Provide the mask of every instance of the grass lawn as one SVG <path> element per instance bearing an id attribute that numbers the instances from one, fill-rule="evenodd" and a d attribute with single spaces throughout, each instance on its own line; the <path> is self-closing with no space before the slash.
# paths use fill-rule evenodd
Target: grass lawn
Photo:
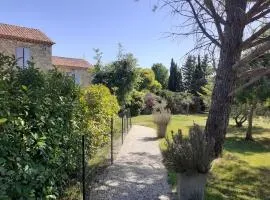
<path id="1" fill-rule="evenodd" d="M 224 146 L 224 152 L 222 157 L 214 161 L 208 181 L 206 195 L 206 200 L 222 200 L 226 199 L 231 200 L 270 200 L 270 121 L 262 118 L 258 118 L 254 120 L 254 134 L 255 142 L 248 142 L 244 141 L 245 132 L 246 128 L 235 128 L 232 120 L 230 123 L 227 136 Z M 207 116 L 205 115 L 173 115 L 167 130 L 168 135 L 172 129 L 175 133 L 179 128 L 183 130 L 183 134 L 187 135 L 189 129 L 193 124 L 194 122 L 204 127 Z M 152 115 L 147 116 L 140 116 L 133 118 L 133 124 L 142 125 L 155 128 L 155 126 L 152 121 Z M 174 187 L 176 184 L 175 173 L 169 171 L 169 181 Z M 163 140 L 160 140 L 161 149 L 165 148 Z"/>

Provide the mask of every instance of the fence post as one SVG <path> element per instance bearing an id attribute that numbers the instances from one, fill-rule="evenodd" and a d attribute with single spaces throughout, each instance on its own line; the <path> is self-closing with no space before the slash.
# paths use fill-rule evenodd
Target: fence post
<path id="1" fill-rule="evenodd" d="M 114 121 L 112 116 L 111 121 L 111 164 L 113 164 L 113 125 Z"/>
<path id="2" fill-rule="evenodd" d="M 126 130 L 127 134 L 129 130 L 128 123 L 128 116 L 126 111 Z"/>
<path id="3" fill-rule="evenodd" d="M 82 175 L 83 191 L 83 200 L 86 200 L 86 196 L 85 183 L 85 137 L 86 136 L 82 135 Z"/>
<path id="4" fill-rule="evenodd" d="M 122 131 L 122 143 L 123 145 L 124 135 L 124 121 L 123 114 L 121 117 L 122 121 L 121 119 L 122 123 L 121 129 Z"/>
<path id="5" fill-rule="evenodd" d="M 129 120 L 130 118 L 130 129 L 132 126 L 131 115 L 130 116 Z"/>

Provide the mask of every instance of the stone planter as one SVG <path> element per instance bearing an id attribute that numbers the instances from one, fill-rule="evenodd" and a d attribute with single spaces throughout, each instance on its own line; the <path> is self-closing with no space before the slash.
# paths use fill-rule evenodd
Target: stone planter
<path id="1" fill-rule="evenodd" d="M 157 136 L 160 138 L 164 138 L 166 134 L 167 128 L 167 124 L 161 124 L 157 125 Z"/>
<path id="2" fill-rule="evenodd" d="M 207 174 L 193 173 L 178 173 L 177 176 L 177 199 L 180 200 L 204 200 L 204 192 L 207 178 Z"/>

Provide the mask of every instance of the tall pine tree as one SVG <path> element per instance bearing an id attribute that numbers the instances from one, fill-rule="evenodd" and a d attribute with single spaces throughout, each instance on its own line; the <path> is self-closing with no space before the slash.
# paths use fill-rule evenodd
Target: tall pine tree
<path id="1" fill-rule="evenodd" d="M 183 92 L 184 90 L 183 84 L 182 75 L 181 69 L 177 67 L 176 78 L 176 92 Z"/>
<path id="2" fill-rule="evenodd" d="M 185 91 L 190 92 L 191 92 L 192 88 L 191 87 L 193 79 L 193 77 L 196 65 L 196 60 L 195 56 L 189 55 L 187 58 L 185 63 L 182 68 L 183 76 L 183 83 Z"/>
<path id="3" fill-rule="evenodd" d="M 168 84 L 168 88 L 170 91 L 177 92 L 182 92 L 183 90 L 182 74 L 180 69 L 179 69 L 177 65 L 172 58 L 171 63 L 170 70 L 170 74 Z"/>
<path id="4" fill-rule="evenodd" d="M 168 88 L 170 91 L 174 91 L 175 92 L 176 90 L 176 86 L 175 88 L 176 82 L 177 66 L 173 59 L 171 59 L 170 73 L 168 83 Z"/>
<path id="5" fill-rule="evenodd" d="M 204 72 L 202 68 L 201 62 L 200 55 L 198 55 L 198 60 L 195 66 L 195 70 L 194 70 L 191 82 L 191 86 L 190 91 L 191 93 L 197 96 L 201 93 L 203 92 L 202 89 L 202 88 L 207 82 L 205 78 L 204 79 L 205 75 Z"/>

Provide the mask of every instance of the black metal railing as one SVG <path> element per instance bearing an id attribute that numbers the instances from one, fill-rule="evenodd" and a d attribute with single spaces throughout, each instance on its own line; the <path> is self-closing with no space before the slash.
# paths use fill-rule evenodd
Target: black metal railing
<path id="1" fill-rule="evenodd" d="M 119 115 L 120 116 L 114 116 L 111 118 L 110 127 L 110 141 L 106 147 L 104 147 L 110 149 L 110 153 L 107 153 L 110 155 L 106 155 L 108 159 L 105 159 L 107 163 L 106 165 L 113 164 L 114 160 L 119 152 L 124 142 L 126 136 L 130 130 L 132 126 L 132 121 L 129 108 L 127 109 L 122 111 Z M 85 151 L 85 141 L 87 136 L 83 135 L 81 141 L 82 139 L 81 145 L 82 143 L 82 169 L 81 167 L 82 173 L 81 184 L 82 188 L 81 188 L 83 200 L 87 199 L 91 199 L 91 194 L 87 191 L 91 184 L 92 180 L 94 180 L 96 175 L 100 172 L 99 167 L 102 168 L 104 167 L 104 163 L 102 163 L 102 167 L 100 166 L 95 166 L 95 170 L 90 166 L 91 167 L 87 166 Z"/>

